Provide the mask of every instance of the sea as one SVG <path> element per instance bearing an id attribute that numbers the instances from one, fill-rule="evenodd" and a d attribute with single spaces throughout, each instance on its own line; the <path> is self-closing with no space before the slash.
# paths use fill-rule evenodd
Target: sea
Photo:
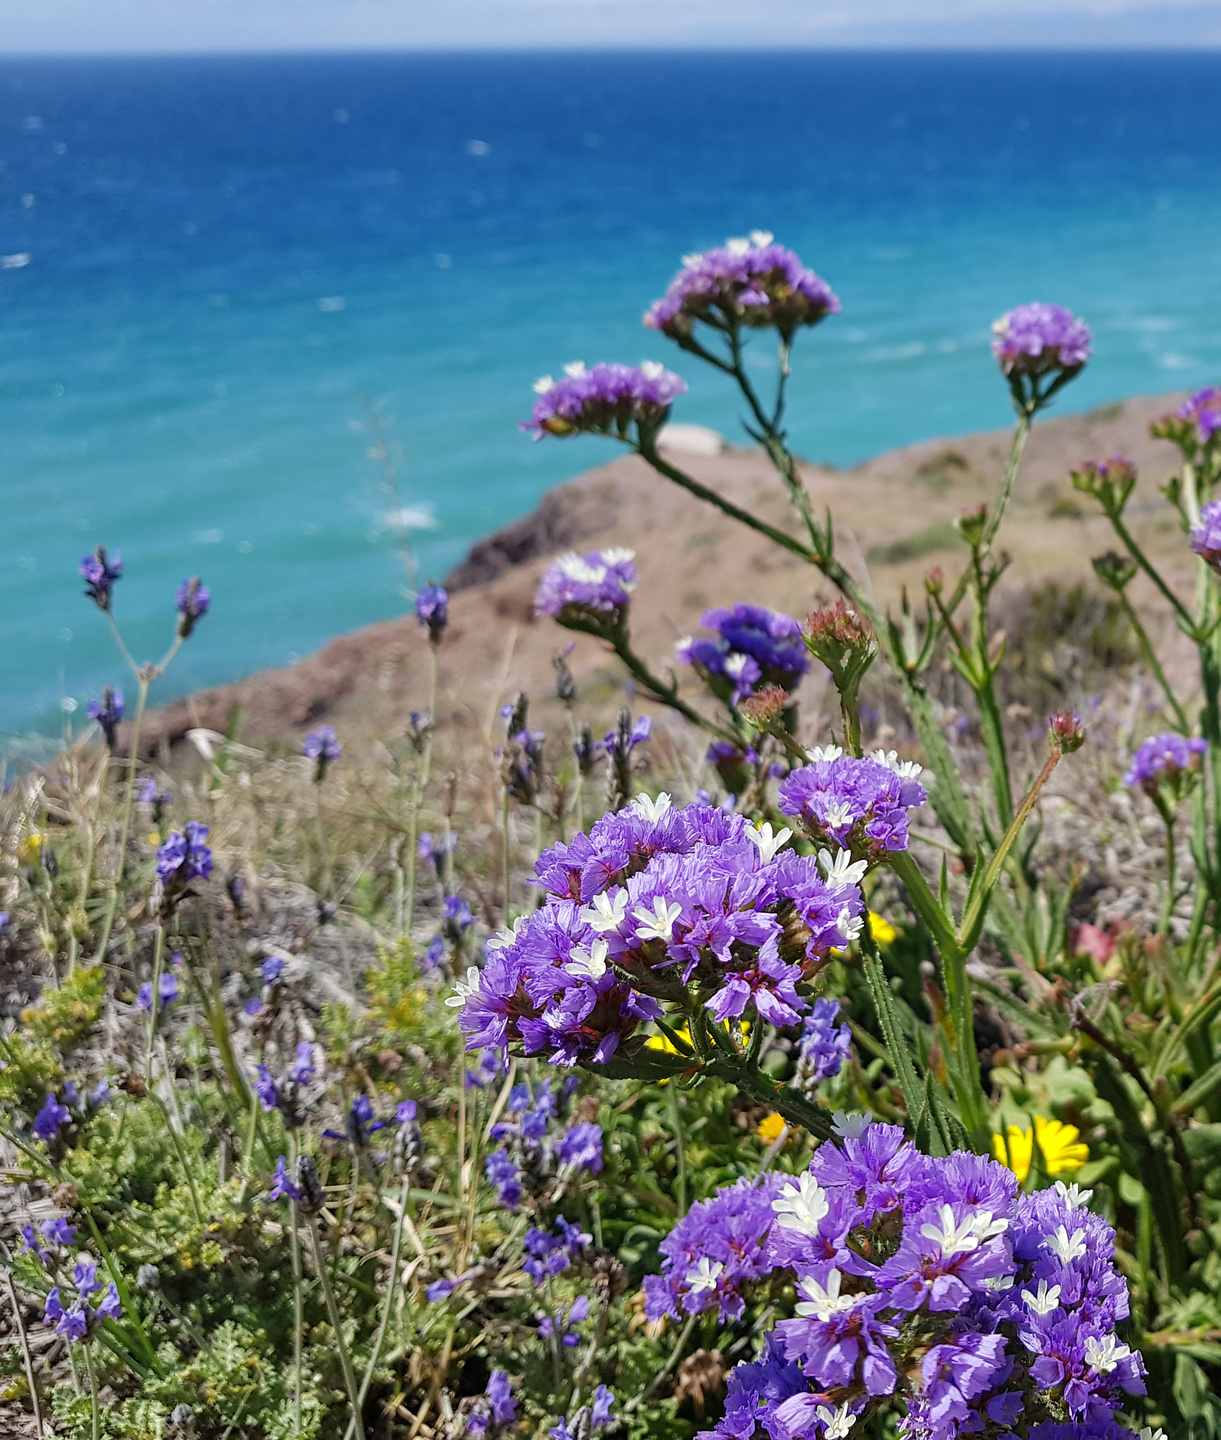
<path id="1" fill-rule="evenodd" d="M 792 385 L 791 438 L 800 454 L 842 466 L 905 442 L 1006 424 L 1008 397 L 988 353 L 990 321 L 1025 300 L 1056 301 L 1084 315 L 1095 333 L 1095 357 L 1059 402 L 1064 410 L 1221 380 L 1221 96 L 1214 55 L 1159 53 L 623 53 L 0 59 L 0 725 L 11 748 L 84 725 L 88 700 L 125 675 L 104 618 L 82 595 L 79 559 L 99 543 L 123 555 L 114 613 L 135 656 L 159 657 L 173 632 L 175 586 L 195 574 L 211 589 L 212 609 L 153 693 L 161 698 L 293 661 L 342 631 L 404 612 L 410 580 L 401 556 L 402 521 L 419 578 L 441 578 L 477 538 L 530 509 L 549 487 L 612 456 L 612 441 L 530 439 L 520 431 L 536 377 L 574 361 L 663 359 L 691 384 L 673 418 L 739 436 L 739 409 L 725 382 L 639 323 L 687 254 L 756 228 L 773 232 L 834 286 L 844 311 L 799 340 Z M 777 363 L 763 336 L 748 360 L 765 390 Z"/>

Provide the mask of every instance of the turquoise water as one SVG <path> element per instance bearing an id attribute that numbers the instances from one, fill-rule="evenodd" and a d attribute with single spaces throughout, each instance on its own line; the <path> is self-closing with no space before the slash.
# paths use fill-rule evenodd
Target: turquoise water
<path id="1" fill-rule="evenodd" d="M 1221 104 L 1211 56 L 718 55 L 370 57 L 0 62 L 0 256 L 20 257 L 0 269 L 0 728 L 58 728 L 68 706 L 123 678 L 100 615 L 79 596 L 78 558 L 98 541 L 124 554 L 117 609 L 138 655 L 158 653 L 171 628 L 174 585 L 195 572 L 211 587 L 215 605 L 159 693 L 219 682 L 295 658 L 352 626 L 401 612 L 403 580 L 362 396 L 377 407 L 392 445 L 422 573 L 440 577 L 475 538 L 530 507 L 548 486 L 610 455 L 603 441 L 531 443 L 517 432 L 535 376 L 572 360 L 665 358 L 693 384 L 675 418 L 733 429 L 726 388 L 638 324 L 685 252 L 755 227 L 771 229 L 836 286 L 845 312 L 802 341 L 791 409 L 793 441 L 808 456 L 844 463 L 917 438 L 1005 424 L 1008 401 L 987 355 L 988 323 L 1006 307 L 1037 297 L 1084 313 L 1096 333 L 1096 358 L 1064 398 L 1068 407 L 1221 379 Z"/>

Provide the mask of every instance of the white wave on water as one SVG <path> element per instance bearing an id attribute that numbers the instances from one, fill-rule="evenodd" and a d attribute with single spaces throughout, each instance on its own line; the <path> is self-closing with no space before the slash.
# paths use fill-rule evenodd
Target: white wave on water
<path id="1" fill-rule="evenodd" d="M 0 255 L 0 270 L 20 269 L 30 264 L 31 256 L 28 252 Z"/>

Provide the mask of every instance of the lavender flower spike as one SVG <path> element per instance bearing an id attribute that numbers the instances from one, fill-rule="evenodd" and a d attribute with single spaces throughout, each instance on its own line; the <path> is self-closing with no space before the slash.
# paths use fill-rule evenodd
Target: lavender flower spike
<path id="1" fill-rule="evenodd" d="M 634 550 L 620 548 L 611 548 L 582 555 L 571 552 L 561 555 L 544 573 L 535 598 L 536 613 L 551 615 L 566 626 L 581 629 L 593 628 L 599 633 L 609 625 L 617 625 L 626 612 L 632 592 L 637 588 L 638 578 L 634 563 Z"/>
<path id="2" fill-rule="evenodd" d="M 113 752 L 116 745 L 119 725 L 124 716 L 124 698 L 122 689 L 105 686 L 100 700 L 91 701 L 88 707 L 88 716 L 97 722 L 103 733 L 107 747 Z"/>
<path id="3" fill-rule="evenodd" d="M 328 766 L 336 761 L 343 755 L 343 744 L 337 741 L 333 727 L 323 725 L 318 732 L 311 732 L 306 735 L 302 750 L 303 757 L 316 761 L 315 781 L 320 782 L 324 779 Z"/>
<path id="4" fill-rule="evenodd" d="M 176 607 L 178 612 L 177 633 L 179 639 L 185 640 L 191 633 L 197 621 L 207 614 L 210 607 L 210 592 L 196 575 L 180 583 L 176 593 Z"/>
<path id="5" fill-rule="evenodd" d="M 1125 785 L 1140 788 L 1156 802 L 1166 798 L 1176 805 L 1193 783 L 1201 767 L 1201 757 L 1208 751 L 1207 741 L 1199 737 L 1186 737 L 1172 732 L 1153 736 L 1143 742 L 1134 755 L 1131 766 L 1123 777 Z"/>
<path id="6" fill-rule="evenodd" d="M 422 586 L 417 596 L 415 607 L 417 616 L 421 624 L 427 628 L 430 642 L 435 645 L 439 644 L 442 634 L 448 623 L 448 593 L 445 588 L 429 582 Z"/>
<path id="7" fill-rule="evenodd" d="M 787 343 L 799 326 L 811 326 L 840 311 L 840 302 L 823 279 L 804 267 L 795 253 L 774 243 L 771 233 L 753 230 L 748 238 L 729 239 L 724 246 L 684 257 L 683 268 L 669 286 L 664 297 L 654 302 L 643 319 L 646 327 L 659 330 L 688 349 L 696 321 L 723 328 L 776 328 Z"/>
<path id="8" fill-rule="evenodd" d="M 633 426 L 643 440 L 652 440 L 667 419 L 673 401 L 688 390 L 685 381 L 656 362 L 643 362 L 639 368 L 612 363 L 600 363 L 588 370 L 581 361 L 566 366 L 563 378 L 557 380 L 545 375 L 533 386 L 538 396 L 529 421 L 521 422 L 521 428 L 540 440 L 545 433 L 561 437 L 582 433 L 598 433 L 631 442 Z"/>
<path id="9" fill-rule="evenodd" d="M 86 596 L 94 601 L 102 611 L 110 610 L 112 588 L 115 581 L 122 576 L 123 568 L 120 554 L 116 551 L 112 559 L 108 557 L 105 547 L 98 545 L 92 555 L 82 557 L 79 570 L 86 583 Z"/>

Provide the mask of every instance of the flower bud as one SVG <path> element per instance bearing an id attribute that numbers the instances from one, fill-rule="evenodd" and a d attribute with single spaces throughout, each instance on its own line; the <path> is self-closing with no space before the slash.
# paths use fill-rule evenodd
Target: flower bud
<path id="1" fill-rule="evenodd" d="M 1120 594 L 1135 575 L 1137 568 L 1136 564 L 1129 556 L 1109 551 L 1095 558 L 1091 562 L 1097 577 L 1102 584 Z"/>
<path id="2" fill-rule="evenodd" d="M 299 1213 L 306 1217 L 317 1215 L 325 1206 L 325 1195 L 314 1159 L 311 1155 L 304 1153 L 297 1158 L 295 1170 L 295 1184 L 301 1198 L 298 1204 Z"/>
<path id="3" fill-rule="evenodd" d="M 1052 745 L 1063 754 L 1073 753 L 1084 745 L 1086 737 L 1085 730 L 1078 712 L 1065 711 L 1052 715 L 1049 720 L 1049 735 Z"/>
<path id="4" fill-rule="evenodd" d="M 741 702 L 739 708 L 744 716 L 759 728 L 765 730 L 776 721 L 790 702 L 790 695 L 781 686 L 767 686 Z"/>
<path id="5" fill-rule="evenodd" d="M 964 509 L 954 524 L 955 529 L 966 544 L 975 549 L 982 545 L 988 522 L 988 507 L 982 503 L 977 506 Z"/>
<path id="6" fill-rule="evenodd" d="M 931 596 L 937 596 L 943 592 L 945 583 L 944 573 L 940 566 L 934 566 L 927 574 L 925 578 L 925 590 Z"/>
<path id="7" fill-rule="evenodd" d="M 202 585 L 199 577 L 195 576 L 182 582 L 176 593 L 176 606 L 178 613 L 177 634 L 180 639 L 185 639 L 191 634 L 195 624 L 208 612 L 210 605 L 210 593 L 207 587 Z"/>
<path id="8" fill-rule="evenodd" d="M 1108 515 L 1117 516 L 1121 514 L 1136 484 L 1137 472 L 1133 463 L 1121 455 L 1115 455 L 1106 460 L 1086 462 L 1069 473 L 1074 488 L 1097 499 Z"/>

